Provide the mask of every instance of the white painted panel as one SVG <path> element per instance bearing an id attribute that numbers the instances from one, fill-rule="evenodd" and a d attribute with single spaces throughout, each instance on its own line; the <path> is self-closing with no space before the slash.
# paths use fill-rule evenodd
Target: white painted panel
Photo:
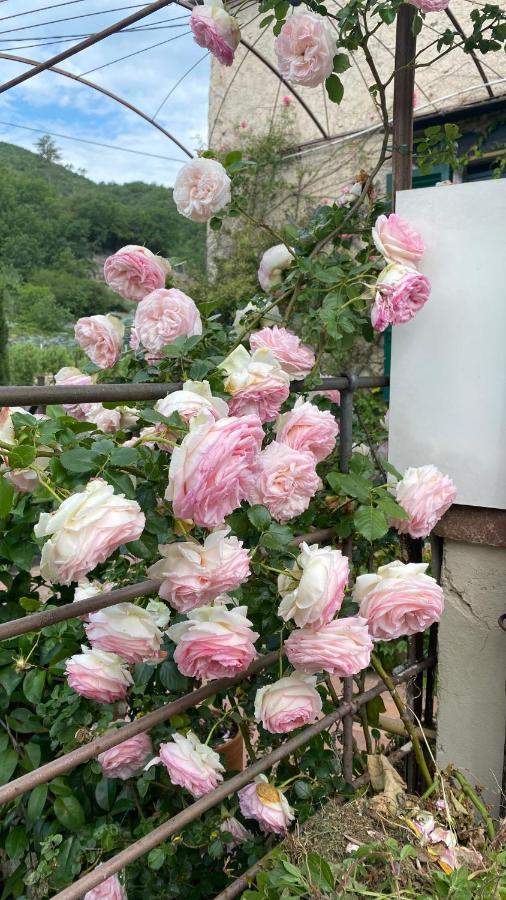
<path id="1" fill-rule="evenodd" d="M 401 472 L 409 465 L 433 464 L 453 478 L 458 490 L 457 503 L 506 509 L 506 179 L 458 185 L 443 186 L 400 192 L 397 196 L 397 212 L 406 219 L 422 234 L 426 244 L 426 253 L 419 267 L 432 283 L 431 296 L 422 311 L 409 323 L 393 328 L 389 429 L 389 459 Z"/>

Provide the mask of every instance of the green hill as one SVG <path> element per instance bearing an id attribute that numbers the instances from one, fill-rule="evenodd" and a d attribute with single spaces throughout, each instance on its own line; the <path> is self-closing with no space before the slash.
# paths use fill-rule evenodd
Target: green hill
<path id="1" fill-rule="evenodd" d="M 68 331 L 77 317 L 128 307 L 99 280 L 103 259 L 125 244 L 141 244 L 164 256 L 184 260 L 187 272 L 203 271 L 205 262 L 205 226 L 197 225 L 180 216 L 175 208 L 171 189 L 141 182 L 121 185 L 92 182 L 82 174 L 56 162 L 51 162 L 37 154 L 11 144 L 0 142 L 0 295 L 3 318 L 7 320 L 11 336 L 15 341 L 10 353 L 10 383 L 28 379 L 31 369 L 26 360 L 36 352 L 26 344 L 63 343 L 54 336 Z M 0 384 L 8 380 L 6 352 L 0 345 Z M 46 370 L 46 362 L 40 360 L 34 364 L 34 372 Z M 0 343 L 3 328 L 0 322 Z"/>

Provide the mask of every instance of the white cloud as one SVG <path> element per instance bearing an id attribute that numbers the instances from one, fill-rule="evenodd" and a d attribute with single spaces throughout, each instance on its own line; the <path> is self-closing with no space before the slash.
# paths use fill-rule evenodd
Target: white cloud
<path id="1" fill-rule="evenodd" d="M 186 156 L 161 133 L 112 100 L 88 88 L 51 73 L 42 73 L 0 96 L 0 121 L 20 124 L 51 131 L 181 160 L 176 163 L 55 138 L 66 161 L 78 168 L 86 168 L 89 177 L 95 180 L 123 182 L 136 179 L 171 184 Z M 177 35 L 177 39 L 91 73 L 88 77 L 121 96 L 151 115 L 178 80 L 202 56 L 203 50 L 196 46 L 187 30 L 187 13 L 177 6 L 164 9 L 141 21 L 152 29 L 160 21 L 160 30 L 131 32 L 114 35 L 60 65 L 78 74 Z M 196 67 L 175 90 L 160 113 L 159 122 L 192 151 L 205 144 L 207 132 L 207 114 L 209 61 L 205 60 Z M 1 47 L 34 43 L 34 35 L 82 34 L 99 30 L 130 13 L 126 11 L 35 27 L 37 23 L 80 13 L 97 12 L 101 7 L 99 0 L 83 0 L 82 4 L 26 15 L 0 22 L 0 29 L 31 25 L 27 29 L 3 36 Z M 0 138 L 31 149 L 38 135 L 0 125 Z M 20 50 L 19 54 L 39 60 L 52 55 L 67 44 L 59 44 L 48 47 Z M 1 80 L 5 81 L 26 70 L 26 66 L 0 59 Z M 15 13 L 28 11 L 34 0 L 17 0 Z M 182 27 L 161 29 L 170 24 Z"/>

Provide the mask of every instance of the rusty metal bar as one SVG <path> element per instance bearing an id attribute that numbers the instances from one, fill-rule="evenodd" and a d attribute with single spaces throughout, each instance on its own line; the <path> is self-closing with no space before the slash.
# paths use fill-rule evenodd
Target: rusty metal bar
<path id="1" fill-rule="evenodd" d="M 266 668 L 277 663 L 279 659 L 279 649 L 257 658 L 246 672 L 239 674 L 233 678 L 224 678 L 215 680 L 202 687 L 119 728 L 111 729 L 92 741 L 12 781 L 0 788 L 0 803 L 5 803 L 70 770 L 129 738 L 146 731 L 198 704 L 209 697 L 219 692 L 224 691 Z"/>
<path id="2" fill-rule="evenodd" d="M 141 401 L 156 400 L 182 388 L 182 382 L 174 383 L 124 383 L 81 385 L 46 385 L 0 386 L 0 406 L 23 405 L 33 406 L 39 405 L 86 402 L 116 402 L 137 400 Z M 345 390 L 349 385 L 349 377 L 353 377 L 356 388 L 388 387 L 389 379 L 383 376 L 339 376 L 335 377 L 323 378 L 319 384 L 308 389 L 303 381 L 291 382 L 291 392 L 301 393 L 307 390 L 330 390 L 334 389 Z"/>
<path id="3" fill-rule="evenodd" d="M 352 715 L 363 705 L 388 689 L 380 680 L 376 685 L 356 698 L 353 702 L 343 703 L 334 711 L 288 740 L 266 756 L 256 761 L 243 772 L 226 781 L 213 791 L 204 796 L 176 815 L 56 895 L 52 900 L 79 900 L 88 891 L 148 852 L 172 835 L 180 831 L 187 825 L 221 802 L 278 762 L 339 721 L 346 715 Z M 433 664 L 434 660 L 428 658 L 408 668 L 402 673 L 392 678 L 396 684 L 405 681 Z"/>
<path id="4" fill-rule="evenodd" d="M 108 592 L 101 592 L 89 598 L 77 601 L 10 621 L 0 625 L 0 641 L 8 639 L 53 625 L 57 623 L 124 602 L 156 592 L 162 583 L 162 579 L 148 579 L 131 585 Z"/>
<path id="5" fill-rule="evenodd" d="M 62 61 L 69 58 L 127 27 L 132 24 L 171 4 L 174 0 L 157 0 L 142 9 L 135 12 L 102 30 L 91 35 L 87 38 L 43 62 L 35 66 L 31 69 L 0 85 L 0 94 L 47 70 Z"/>

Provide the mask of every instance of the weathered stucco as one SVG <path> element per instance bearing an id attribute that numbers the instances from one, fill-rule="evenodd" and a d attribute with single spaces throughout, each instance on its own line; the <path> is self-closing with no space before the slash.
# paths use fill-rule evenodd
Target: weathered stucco
<path id="1" fill-rule="evenodd" d="M 506 709 L 506 634 L 498 625 L 498 618 L 506 609 L 506 549 L 466 544 L 447 540 L 444 549 L 443 585 L 445 596 L 445 611 L 440 625 L 439 638 L 438 717 L 437 762 L 442 767 L 452 763 L 462 770 L 471 781 L 484 787 L 484 797 L 498 814 L 503 767 Z"/>

